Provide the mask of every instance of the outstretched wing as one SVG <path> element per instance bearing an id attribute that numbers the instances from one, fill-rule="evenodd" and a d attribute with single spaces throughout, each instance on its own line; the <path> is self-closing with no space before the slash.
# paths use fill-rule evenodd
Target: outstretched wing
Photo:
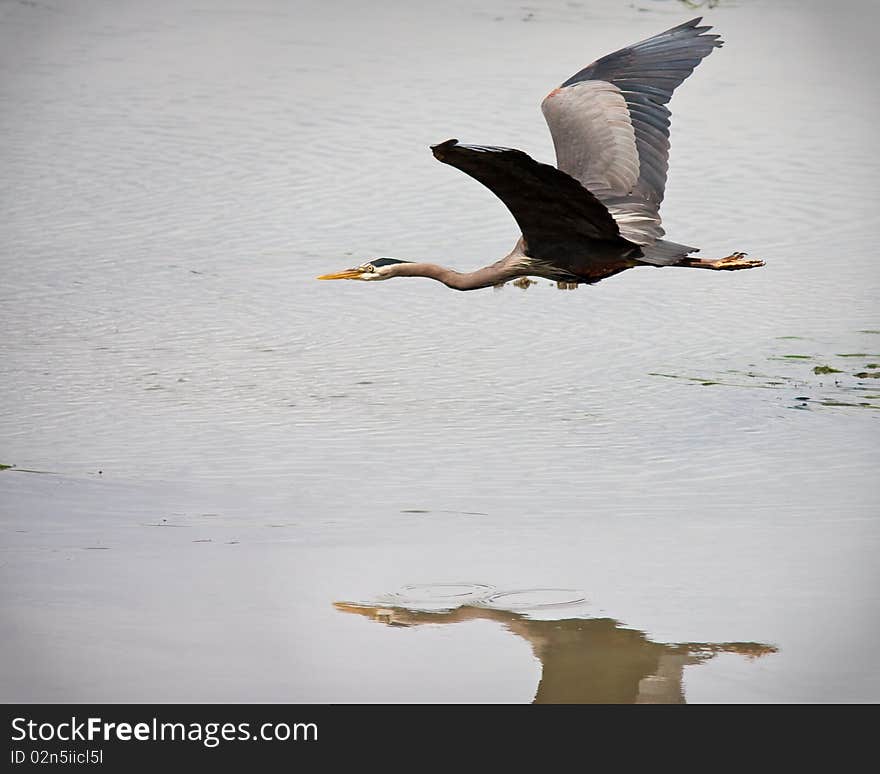
<path id="1" fill-rule="evenodd" d="M 549 126 L 556 150 L 558 168 L 575 178 L 605 204 L 618 223 L 622 237 L 641 245 L 650 244 L 665 234 L 658 213 L 664 194 L 668 164 L 670 112 L 666 106 L 675 90 L 713 49 L 722 45 L 718 35 L 705 34 L 711 27 L 698 25 L 702 18 L 697 18 L 601 58 L 575 74 L 547 96 L 542 103 L 542 111 Z"/>
<path id="2" fill-rule="evenodd" d="M 618 225 L 605 206 L 576 180 L 559 169 L 537 162 L 521 150 L 499 147 L 458 144 L 458 140 L 452 139 L 432 147 L 433 155 L 442 162 L 458 168 L 489 188 L 507 207 L 521 229 L 529 256 L 540 257 L 562 242 L 591 241 L 616 241 L 620 239 Z"/>

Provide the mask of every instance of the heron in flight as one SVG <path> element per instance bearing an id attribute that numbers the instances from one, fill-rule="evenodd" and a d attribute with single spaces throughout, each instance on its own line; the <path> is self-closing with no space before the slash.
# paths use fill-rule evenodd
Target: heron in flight
<path id="1" fill-rule="evenodd" d="M 544 98 L 541 107 L 555 146 L 557 167 L 538 162 L 520 150 L 502 147 L 462 144 L 454 138 L 431 147 L 436 159 L 460 169 L 490 189 L 508 208 L 523 233 L 511 252 L 496 263 L 472 272 L 460 272 L 435 264 L 377 257 L 355 268 L 318 277 L 323 280 L 343 279 L 373 281 L 401 277 L 428 277 L 460 291 L 495 286 L 532 275 L 555 280 L 561 289 L 592 283 L 636 266 L 674 266 L 720 270 L 740 270 L 764 265 L 740 252 L 715 260 L 693 257 L 698 248 L 665 240 L 659 210 L 664 194 L 668 166 L 670 111 L 666 106 L 675 90 L 713 49 L 723 45 L 718 35 L 710 34 L 699 17 L 601 58 L 573 75 Z"/>

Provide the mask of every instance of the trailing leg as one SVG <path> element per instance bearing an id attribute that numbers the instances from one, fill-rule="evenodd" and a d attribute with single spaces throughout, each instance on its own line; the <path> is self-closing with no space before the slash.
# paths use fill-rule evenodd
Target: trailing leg
<path id="1" fill-rule="evenodd" d="M 764 262 L 759 259 L 750 259 L 745 256 L 748 254 L 741 252 L 736 252 L 726 257 L 714 260 L 708 259 L 702 259 L 691 256 L 684 257 L 678 262 L 672 265 L 685 267 L 711 269 L 714 270 L 736 270 L 753 268 L 763 266 Z"/>

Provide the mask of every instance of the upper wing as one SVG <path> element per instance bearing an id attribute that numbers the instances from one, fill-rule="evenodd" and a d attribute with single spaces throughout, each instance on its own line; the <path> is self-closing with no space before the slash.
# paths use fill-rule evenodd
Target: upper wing
<path id="1" fill-rule="evenodd" d="M 674 90 L 713 49 L 722 45 L 718 35 L 705 34 L 711 27 L 698 25 L 702 18 L 697 18 L 601 58 L 574 75 L 547 96 L 542 103 L 542 109 L 553 138 L 559 168 L 577 179 L 606 205 L 615 218 L 624 237 L 638 244 L 650 244 L 665 234 L 660 224 L 659 207 L 664 195 L 668 164 L 670 112 L 666 106 Z"/>
<path id="2" fill-rule="evenodd" d="M 509 148 L 458 144 L 458 140 L 452 139 L 431 147 L 436 159 L 460 169 L 486 186 L 506 205 L 521 229 L 529 256 L 541 257 L 561 242 L 584 240 L 618 240 L 620 232 L 617 223 L 603 204 L 577 181 L 564 172 L 549 165 L 539 163 L 521 151 Z"/>

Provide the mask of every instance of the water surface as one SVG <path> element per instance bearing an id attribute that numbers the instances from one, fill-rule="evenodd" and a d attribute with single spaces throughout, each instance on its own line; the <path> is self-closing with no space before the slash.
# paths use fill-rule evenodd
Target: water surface
<path id="1" fill-rule="evenodd" d="M 545 93 L 594 58 L 696 15 L 680 2 L 405 3 L 303 2 L 7 2 L 0 3 L 0 316 L 0 464 L 0 566 L 3 699 L 13 701 L 531 702 L 547 665 L 524 632 L 549 619 L 673 659 L 633 671 L 627 701 L 660 674 L 670 702 L 877 701 L 880 692 L 873 650 L 880 607 L 877 455 L 880 348 L 876 227 L 878 161 L 870 149 L 877 123 L 875 12 L 869 4 L 722 2 L 704 13 L 726 41 L 675 94 L 669 185 L 662 212 L 668 235 L 717 257 L 742 249 L 767 261 L 761 270 L 732 273 L 642 269 L 564 293 L 547 283 L 459 294 L 427 280 L 319 283 L 312 278 L 380 254 L 475 268 L 507 253 L 517 237 L 515 223 L 489 191 L 433 159 L 426 146 L 446 139 L 514 146 L 550 162 L 553 147 L 537 106 Z M 414 614 L 410 601 L 382 602 L 394 589 L 476 583 L 499 590 L 569 589 L 586 599 L 586 607 L 465 614 L 455 625 L 382 626 L 335 603 Z M 555 675 L 611 673 L 622 654 L 588 639 Z M 762 648 L 759 659 L 722 647 L 732 642 Z"/>

